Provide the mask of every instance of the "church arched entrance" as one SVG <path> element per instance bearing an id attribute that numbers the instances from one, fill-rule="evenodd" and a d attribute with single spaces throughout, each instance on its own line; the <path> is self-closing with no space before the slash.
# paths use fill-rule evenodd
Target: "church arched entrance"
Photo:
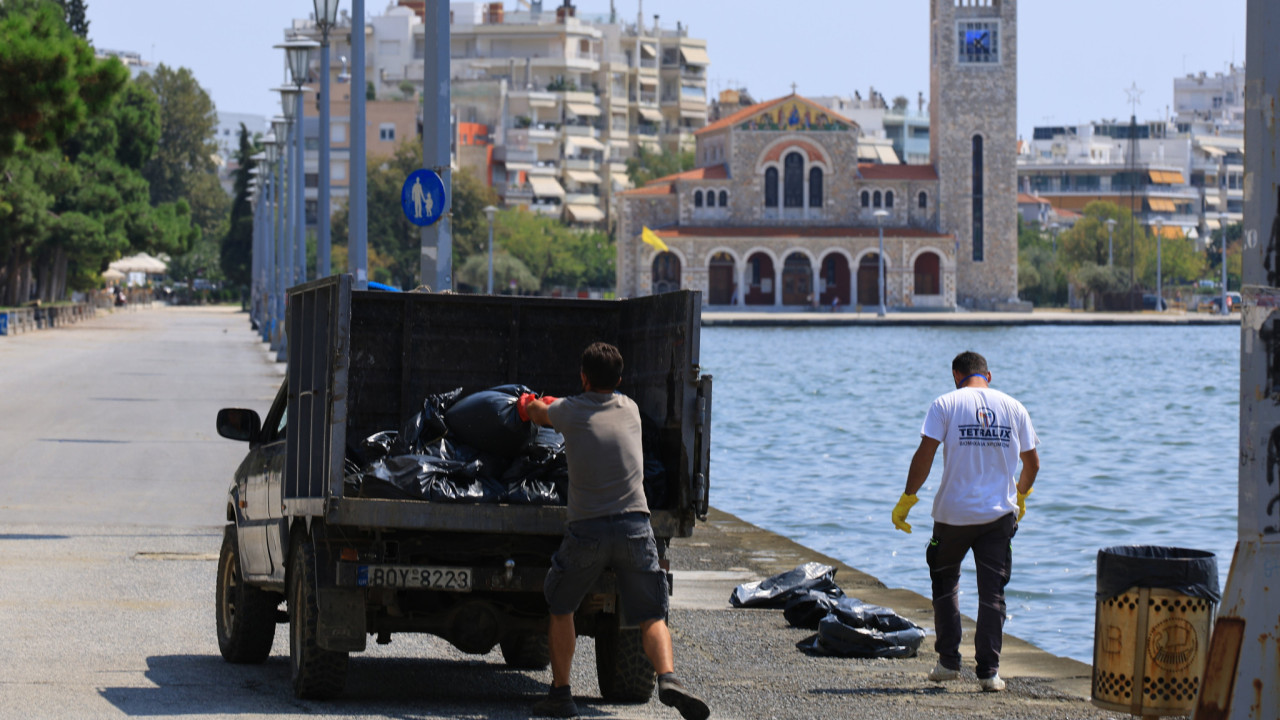
<path id="1" fill-rule="evenodd" d="M 731 305 L 736 303 L 736 266 L 733 258 L 729 253 L 720 252 L 713 255 L 709 261 L 708 274 L 708 305 Z"/>
<path id="2" fill-rule="evenodd" d="M 747 281 L 748 285 L 744 305 L 774 305 L 774 269 L 771 258 L 763 252 L 756 252 L 747 259 Z"/>
<path id="3" fill-rule="evenodd" d="M 821 291 L 819 301 L 821 305 L 830 306 L 834 301 L 843 306 L 848 306 L 851 302 L 851 280 L 848 260 L 842 253 L 834 252 L 829 254 L 822 260 L 819 279 Z"/>
<path id="4" fill-rule="evenodd" d="M 877 253 L 868 253 L 861 258 L 857 273 L 857 290 L 858 304 L 864 306 L 879 306 L 879 257 Z"/>
<path id="5" fill-rule="evenodd" d="M 652 266 L 652 281 L 651 290 L 653 294 L 658 294 L 675 291 L 680 289 L 681 264 L 679 259 L 675 254 L 668 252 L 659 253 L 654 259 Z"/>
<path id="6" fill-rule="evenodd" d="M 924 252 L 915 260 L 914 269 L 914 294 L 920 296 L 936 296 L 941 294 L 941 282 L 940 259 L 936 253 L 930 252 Z"/>
<path id="7" fill-rule="evenodd" d="M 792 252 L 784 261 L 782 277 L 782 305 L 794 306 L 811 305 L 813 301 L 813 279 L 812 266 L 809 258 L 801 252 Z"/>

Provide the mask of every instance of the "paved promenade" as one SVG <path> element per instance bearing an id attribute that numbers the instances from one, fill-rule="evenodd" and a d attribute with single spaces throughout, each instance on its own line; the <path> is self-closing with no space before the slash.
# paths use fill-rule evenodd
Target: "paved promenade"
<path id="1" fill-rule="evenodd" d="M 220 660 L 214 633 L 215 564 L 222 533 L 223 493 L 245 446 L 215 437 L 214 412 L 225 405 L 265 409 L 281 376 L 241 313 L 229 308 L 159 308 L 97 318 L 70 327 L 0 339 L 0 446 L 7 468 L 0 490 L 0 627 L 0 654 L 8 659 L 0 673 L 1 716 L 28 718 L 287 718 L 524 718 L 549 681 L 550 671 L 517 671 L 506 668 L 498 652 L 469 656 L 430 636 L 402 635 L 353 656 L 346 695 L 334 702 L 297 701 L 289 691 L 288 632 L 279 628 L 272 656 L 261 666 L 233 666 Z M 732 587 L 816 560 L 839 566 L 836 581 L 851 595 L 892 609 L 931 628 L 929 602 L 722 512 L 715 511 L 689 538 L 676 541 L 671 552 L 676 583 L 671 618 L 679 671 L 711 702 L 714 718 L 1036 719 L 1065 720 L 1118 717 L 1095 709 L 1087 702 L 1090 669 L 1008 637 L 1001 673 L 1009 682 L 1006 693 L 981 694 L 970 668 L 962 680 L 939 686 L 924 679 L 936 659 L 930 637 L 918 658 L 894 660 L 854 660 L 807 656 L 794 646 L 810 632 L 788 626 L 780 610 L 735 610 L 727 604 Z M 585 718 L 676 718 L 675 712 L 659 703 L 616 705 L 602 702 L 595 678 L 592 640 L 582 639 L 572 681 Z M 712 503 L 718 486 L 734 479 L 712 476 Z"/>

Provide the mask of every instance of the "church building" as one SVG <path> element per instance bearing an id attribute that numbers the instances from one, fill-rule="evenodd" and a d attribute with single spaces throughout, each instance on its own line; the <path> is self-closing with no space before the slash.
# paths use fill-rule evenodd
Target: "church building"
<path id="1" fill-rule="evenodd" d="M 880 301 L 880 246 L 883 232 L 884 303 L 890 308 L 1027 309 L 1017 298 L 1016 107 L 1016 0 L 931 0 L 931 163 L 924 166 L 859 162 L 860 130 L 856 123 L 795 93 L 740 110 L 696 132 L 696 169 L 656 180 L 621 194 L 617 270 L 619 296 L 632 297 L 684 288 L 702 291 L 704 304 L 714 307 L 877 307 Z"/>

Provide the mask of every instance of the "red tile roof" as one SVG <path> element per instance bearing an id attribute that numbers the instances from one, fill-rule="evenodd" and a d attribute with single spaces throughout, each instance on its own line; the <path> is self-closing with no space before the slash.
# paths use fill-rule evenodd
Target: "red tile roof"
<path id="1" fill-rule="evenodd" d="M 678 226 L 654 230 L 660 237 L 667 238 L 693 237 L 710 238 L 745 237 L 794 237 L 798 238 L 819 237 L 825 238 L 838 237 L 878 237 L 878 228 L 874 226 L 860 227 L 803 226 L 799 227 L 691 227 Z M 904 238 L 953 238 L 951 233 L 942 233 L 914 227 L 886 227 L 885 236 Z"/>
<path id="2" fill-rule="evenodd" d="M 1025 193 L 1018 193 L 1017 200 L 1017 204 L 1051 204 L 1047 199 Z"/>
<path id="3" fill-rule="evenodd" d="M 625 191 L 618 194 L 631 196 L 642 195 L 660 195 L 674 193 L 674 182 L 681 180 L 720 180 L 729 178 L 727 163 L 713 166 L 698 168 L 652 180 L 641 187 Z"/>
<path id="4" fill-rule="evenodd" d="M 938 175 L 933 165 L 868 164 L 859 163 L 858 169 L 863 179 L 872 180 L 938 180 Z"/>

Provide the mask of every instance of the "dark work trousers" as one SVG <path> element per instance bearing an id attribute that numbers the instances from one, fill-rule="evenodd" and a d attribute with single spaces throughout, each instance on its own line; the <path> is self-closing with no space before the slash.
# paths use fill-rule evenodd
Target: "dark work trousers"
<path id="1" fill-rule="evenodd" d="M 1017 529 L 1016 514 L 1012 513 L 990 523 L 966 526 L 949 525 L 935 522 L 931 539 L 926 554 L 931 579 L 936 632 L 935 650 L 939 653 L 941 664 L 950 669 L 959 669 L 961 665 L 960 645 L 962 630 L 958 596 L 962 562 L 969 550 L 973 550 L 976 567 L 979 606 L 975 639 L 976 674 L 978 678 L 989 678 L 997 673 L 1002 642 L 1002 631 L 1006 615 L 1005 588 L 1010 578 L 1012 559 L 1011 541 Z"/>

